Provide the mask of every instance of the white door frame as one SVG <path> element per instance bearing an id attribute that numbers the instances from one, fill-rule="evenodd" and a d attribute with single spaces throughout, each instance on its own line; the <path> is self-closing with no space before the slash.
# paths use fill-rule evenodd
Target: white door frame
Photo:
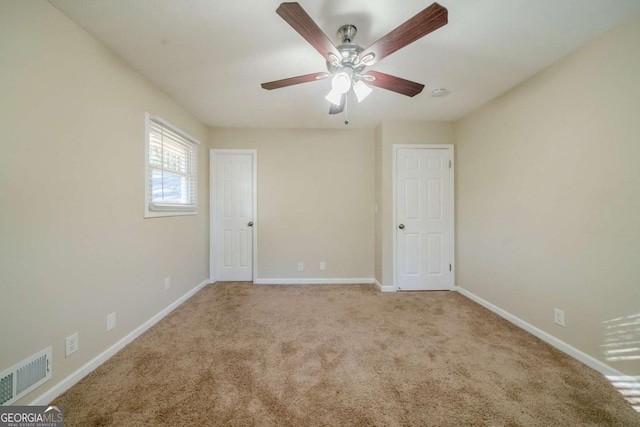
<path id="1" fill-rule="evenodd" d="M 393 144 L 392 169 L 392 186 L 393 198 L 392 223 L 393 261 L 392 265 L 393 283 L 393 287 L 394 291 L 398 292 L 397 275 L 397 224 L 397 170 L 396 172 L 397 154 L 399 149 L 448 149 L 451 161 L 450 176 L 450 257 L 452 280 L 451 290 L 455 290 L 455 226 L 454 221 L 455 217 L 454 210 L 454 179 L 455 173 L 454 148 L 454 144 Z"/>
<path id="2" fill-rule="evenodd" d="M 210 228 L 210 279 L 211 283 L 215 282 L 216 273 L 215 269 L 216 249 L 216 214 L 217 192 L 215 181 L 217 155 L 225 154 L 246 154 L 251 155 L 253 168 L 252 172 L 253 176 L 252 187 L 252 215 L 253 219 L 252 234 L 252 281 L 255 281 L 258 276 L 257 243 L 258 215 L 257 217 L 257 150 L 253 149 L 210 149 L 210 178 L 209 182 L 210 194 L 209 198 L 210 200 L 210 220 L 209 224 Z"/>

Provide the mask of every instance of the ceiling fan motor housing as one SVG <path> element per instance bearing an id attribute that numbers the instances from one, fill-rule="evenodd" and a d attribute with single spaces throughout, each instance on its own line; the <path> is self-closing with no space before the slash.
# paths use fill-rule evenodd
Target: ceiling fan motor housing
<path id="1" fill-rule="evenodd" d="M 342 44 L 351 43 L 355 37 L 357 32 L 357 28 L 351 24 L 347 24 L 342 26 L 338 29 L 337 34 L 340 39 Z"/>
<path id="2" fill-rule="evenodd" d="M 360 59 L 360 54 L 364 49 L 360 46 L 354 43 L 353 40 L 357 32 L 357 28 L 353 25 L 347 24 L 342 26 L 338 29 L 337 34 L 342 43 L 336 47 L 342 57 L 342 59 L 330 53 L 327 63 L 327 69 L 332 75 L 341 72 L 346 72 L 351 75 L 359 74 L 366 68 L 367 64 Z"/>

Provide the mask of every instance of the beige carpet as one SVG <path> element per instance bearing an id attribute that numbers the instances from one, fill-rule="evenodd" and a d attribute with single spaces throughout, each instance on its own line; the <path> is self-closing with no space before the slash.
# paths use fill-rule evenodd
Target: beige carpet
<path id="1" fill-rule="evenodd" d="M 54 404 L 65 405 L 66 426 L 255 426 L 366 426 L 463 426 L 467 425 L 528 426 L 640 425 L 639 415 L 601 375 L 455 292 L 436 292 L 380 294 L 373 285 L 329 285 L 269 286 L 227 282 L 208 286 L 56 400 Z"/>

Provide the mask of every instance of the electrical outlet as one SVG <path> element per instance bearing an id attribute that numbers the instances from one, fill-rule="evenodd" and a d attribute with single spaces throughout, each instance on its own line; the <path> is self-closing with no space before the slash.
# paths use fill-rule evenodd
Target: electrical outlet
<path id="1" fill-rule="evenodd" d="M 109 331 L 115 328 L 116 326 L 116 313 L 114 312 L 108 315 L 107 316 L 107 331 Z"/>
<path id="2" fill-rule="evenodd" d="M 560 326 L 565 327 L 565 312 L 562 310 L 555 308 L 554 311 L 554 322 Z"/>
<path id="3" fill-rule="evenodd" d="M 298 262 L 298 271 L 302 271 L 304 270 L 304 266 L 303 262 Z"/>
<path id="4" fill-rule="evenodd" d="M 166 290 L 170 288 L 170 279 L 171 281 L 170 277 L 166 277 L 165 279 L 165 283 L 164 288 Z"/>
<path id="5" fill-rule="evenodd" d="M 69 356 L 77 351 L 79 346 L 78 338 L 78 334 L 77 332 L 67 337 L 66 336 L 65 344 L 66 346 L 65 357 L 69 357 Z"/>
<path id="6" fill-rule="evenodd" d="M 320 261 L 320 270 L 322 271 L 326 270 L 326 262 L 322 261 L 321 263 Z"/>

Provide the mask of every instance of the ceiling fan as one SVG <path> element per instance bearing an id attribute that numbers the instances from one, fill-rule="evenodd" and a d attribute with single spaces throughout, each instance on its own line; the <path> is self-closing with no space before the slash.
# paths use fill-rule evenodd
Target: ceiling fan
<path id="1" fill-rule="evenodd" d="M 332 88 L 326 98 L 332 104 L 328 114 L 338 114 L 344 110 L 348 91 L 352 89 L 359 103 L 373 91 L 369 86 L 378 87 L 412 97 L 420 93 L 425 85 L 391 75 L 366 69 L 378 61 L 443 26 L 448 22 L 447 9 L 437 3 L 432 4 L 365 49 L 352 42 L 357 30 L 355 26 L 350 24 L 341 26 L 337 33 L 341 43 L 336 47 L 311 18 L 297 2 L 284 2 L 275 11 L 325 58 L 328 71 L 298 76 L 261 84 L 262 88 L 270 90 L 332 77 Z"/>

